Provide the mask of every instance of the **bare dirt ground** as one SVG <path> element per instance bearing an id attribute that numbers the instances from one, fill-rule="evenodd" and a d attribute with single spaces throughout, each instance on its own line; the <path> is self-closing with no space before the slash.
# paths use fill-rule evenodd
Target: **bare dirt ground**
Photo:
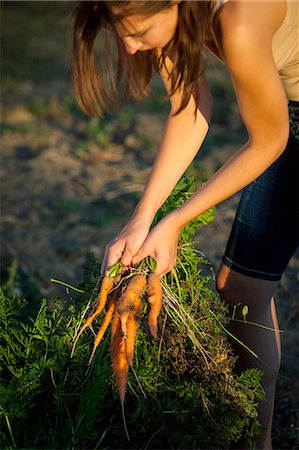
<path id="1" fill-rule="evenodd" d="M 37 83 L 28 76 L 16 84 L 10 80 L 6 81 L 3 91 L 1 146 L 1 269 L 4 274 L 13 260 L 17 261 L 20 269 L 37 288 L 41 295 L 50 300 L 63 293 L 61 287 L 49 282 L 52 277 L 75 285 L 81 282 L 86 252 L 92 251 L 101 260 L 105 244 L 118 232 L 128 219 L 142 191 L 161 136 L 167 108 L 153 98 L 144 106 L 128 105 L 121 112 L 101 121 L 84 117 L 75 106 L 70 88 L 70 81 L 54 78 Z M 299 329 L 298 318 L 299 252 L 292 259 L 278 289 L 276 296 L 280 326 L 284 331 L 282 338 L 283 353 L 281 371 L 277 389 L 274 429 L 274 449 L 296 449 L 299 443 L 299 425 L 298 421 L 299 405 L 298 341 Z M 228 82 L 217 72 L 212 74 L 216 106 L 214 120 L 208 137 L 192 168 L 199 180 L 204 180 L 219 167 L 244 139 L 244 133 L 234 103 L 226 110 L 227 102 L 231 100 L 230 95 L 226 97 L 220 87 Z M 198 248 L 207 256 L 216 272 L 221 259 L 239 198 L 238 194 L 216 207 L 216 219 L 197 234 Z M 159 86 L 155 92 L 162 96 Z M 8 20 L 15 20 L 7 13 Z"/>

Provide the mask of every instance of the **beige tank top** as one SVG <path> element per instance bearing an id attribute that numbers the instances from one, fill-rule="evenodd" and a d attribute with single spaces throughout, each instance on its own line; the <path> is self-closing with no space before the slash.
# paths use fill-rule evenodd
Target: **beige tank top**
<path id="1" fill-rule="evenodd" d="M 285 17 L 280 27 L 274 35 L 272 43 L 273 55 L 274 59 L 288 99 L 291 100 L 299 101 L 299 0 L 287 0 L 287 9 Z M 216 13 L 221 7 L 225 3 L 230 0 L 219 0 L 215 12 Z"/>

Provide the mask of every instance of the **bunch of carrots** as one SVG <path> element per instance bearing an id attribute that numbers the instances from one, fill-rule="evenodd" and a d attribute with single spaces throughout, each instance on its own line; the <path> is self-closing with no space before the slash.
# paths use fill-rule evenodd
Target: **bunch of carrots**
<path id="1" fill-rule="evenodd" d="M 150 308 L 148 315 L 148 325 L 152 336 L 157 338 L 157 320 L 162 307 L 162 288 L 161 281 L 158 275 L 152 271 L 147 274 L 144 270 L 139 272 L 133 271 L 119 275 L 116 267 L 112 267 L 103 277 L 97 298 L 95 308 L 87 318 L 77 334 L 73 345 L 72 354 L 73 354 L 77 341 L 84 330 L 91 325 L 94 320 L 104 309 L 106 313 L 95 338 L 92 352 L 88 364 L 90 364 L 99 345 L 110 323 L 111 323 L 111 355 L 113 372 L 120 399 L 125 424 L 124 411 L 124 404 L 129 368 L 131 368 L 136 376 L 133 368 L 134 354 L 134 348 L 139 325 L 139 317 L 142 306 L 142 300 L 146 293 Z M 125 425 L 125 429 L 128 437 L 128 433 Z"/>

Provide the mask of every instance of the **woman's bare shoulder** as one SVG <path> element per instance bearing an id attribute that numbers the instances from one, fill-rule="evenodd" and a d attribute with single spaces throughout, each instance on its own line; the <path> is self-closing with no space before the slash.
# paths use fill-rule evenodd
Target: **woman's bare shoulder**
<path id="1" fill-rule="evenodd" d="M 258 33 L 258 35 L 270 36 L 272 38 L 273 35 L 283 22 L 287 8 L 287 0 L 267 0 L 263 1 L 249 0 L 238 0 L 236 1 L 227 1 L 220 9 L 217 17 L 219 26 L 220 38 L 226 38 L 226 33 L 231 35 L 236 32 L 245 33 Z"/>

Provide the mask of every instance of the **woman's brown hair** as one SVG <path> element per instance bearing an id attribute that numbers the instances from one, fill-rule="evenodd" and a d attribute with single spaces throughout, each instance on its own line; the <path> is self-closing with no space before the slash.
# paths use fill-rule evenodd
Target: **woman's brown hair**
<path id="1" fill-rule="evenodd" d="M 169 75 L 171 83 L 171 95 L 179 89 L 183 88 L 183 98 L 178 113 L 187 105 L 191 95 L 195 90 L 196 83 L 204 68 L 202 54 L 203 45 L 211 26 L 212 15 L 211 2 L 207 1 L 179 1 L 179 19 L 175 35 L 170 43 L 162 50 L 162 54 L 158 56 L 155 50 L 140 52 L 132 55 L 127 52 L 123 43 L 116 30 L 116 24 L 126 17 L 132 15 L 152 15 L 162 10 L 173 6 L 174 1 L 81 1 L 75 11 L 73 47 L 72 78 L 75 95 L 80 107 L 89 116 L 102 115 L 102 110 L 117 106 L 130 99 L 138 100 L 147 94 L 150 82 L 154 73 L 160 70 L 167 56 L 171 58 L 174 67 Z M 97 60 L 94 49 L 96 38 L 101 31 L 101 57 Z M 115 60 L 115 46 L 117 51 Z M 101 59 L 102 65 L 98 66 Z"/>

